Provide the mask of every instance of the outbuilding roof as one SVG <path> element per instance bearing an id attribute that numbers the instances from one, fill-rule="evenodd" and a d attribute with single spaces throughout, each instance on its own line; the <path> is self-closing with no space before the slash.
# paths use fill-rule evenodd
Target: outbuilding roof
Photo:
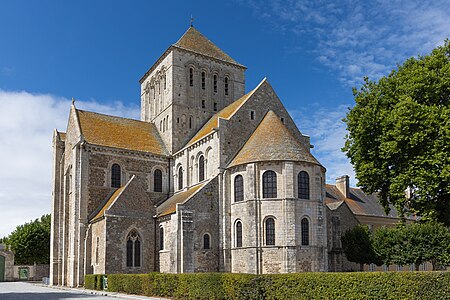
<path id="1" fill-rule="evenodd" d="M 387 216 L 383 207 L 380 203 L 376 194 L 372 194 L 368 195 L 358 188 L 350 188 L 349 198 L 347 198 L 343 195 L 335 185 L 326 184 L 326 197 L 325 202 L 327 205 L 331 204 L 332 206 L 338 204 L 339 202 L 339 206 L 342 202 L 345 202 L 353 213 L 353 214 L 357 215 L 370 216 L 383 217 L 398 218 L 397 212 L 393 206 Z"/>
<path id="2" fill-rule="evenodd" d="M 139 151 L 148 152 L 160 155 L 167 155 L 168 152 L 158 132 L 156 127 L 153 123 L 140 121 L 126 118 L 112 116 L 76 109 L 82 133 L 86 142 L 96 145 Z"/>
<path id="3" fill-rule="evenodd" d="M 295 161 L 308 162 L 320 165 L 320 164 L 309 151 L 303 145 L 298 139 L 293 136 L 280 119 L 273 111 L 269 111 L 244 145 L 228 166 L 229 167 L 260 161 Z"/>

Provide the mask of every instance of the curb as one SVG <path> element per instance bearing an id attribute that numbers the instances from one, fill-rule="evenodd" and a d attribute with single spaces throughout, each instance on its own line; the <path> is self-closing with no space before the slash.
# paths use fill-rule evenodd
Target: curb
<path id="1" fill-rule="evenodd" d="M 93 290 L 88 290 L 84 288 L 74 288 L 59 286 L 51 286 L 49 285 L 39 284 L 40 286 L 55 289 L 71 291 L 76 291 L 81 293 L 93 295 L 104 296 L 119 298 L 130 299 L 152 300 L 171 300 L 168 298 L 149 297 L 145 296 L 137 295 L 126 294 L 114 292 L 101 291 Z"/>

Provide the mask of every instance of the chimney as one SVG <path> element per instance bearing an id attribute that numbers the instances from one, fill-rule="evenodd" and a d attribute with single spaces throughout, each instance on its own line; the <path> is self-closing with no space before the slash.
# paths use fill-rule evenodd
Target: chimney
<path id="1" fill-rule="evenodd" d="M 349 177 L 348 175 L 344 175 L 342 176 L 337 178 L 336 181 L 336 186 L 341 193 L 347 198 L 349 198 L 350 194 Z"/>

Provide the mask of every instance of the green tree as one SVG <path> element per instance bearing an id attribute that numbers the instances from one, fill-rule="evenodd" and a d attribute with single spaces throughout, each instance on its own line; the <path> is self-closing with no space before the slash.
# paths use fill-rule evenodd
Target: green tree
<path id="1" fill-rule="evenodd" d="M 424 219 L 438 220 L 450 226 L 450 48 L 450 43 L 447 39 L 444 45 L 434 49 L 430 55 L 409 59 L 386 77 L 381 78 L 376 82 L 365 78 L 365 82 L 359 90 L 353 89 L 356 104 L 348 113 L 344 120 L 347 124 L 348 133 L 344 150 L 354 166 L 359 186 L 368 193 L 376 192 L 387 211 L 392 203 L 402 215 L 408 212 L 417 213 Z M 411 191 L 410 197 L 405 197 L 405 190 Z"/>
<path id="2" fill-rule="evenodd" d="M 346 231 L 341 238 L 343 250 L 348 260 L 360 264 L 360 271 L 364 270 L 363 268 L 364 264 L 376 263 L 377 265 L 381 265 L 375 254 L 372 247 L 371 238 L 371 234 L 367 226 L 359 225 L 351 229 Z"/>
<path id="3" fill-rule="evenodd" d="M 50 215 L 44 215 L 39 219 L 17 226 L 15 230 L 5 239 L 7 243 L 15 253 L 15 264 L 31 264 L 36 263 L 41 264 L 45 264 L 49 263 L 50 253 Z"/>
<path id="4" fill-rule="evenodd" d="M 395 255 L 396 245 L 400 242 L 399 239 L 398 233 L 396 228 L 381 227 L 381 228 L 376 229 L 373 233 L 371 237 L 371 241 L 372 247 L 377 258 L 381 262 L 387 266 L 391 265 L 393 263 L 393 259 Z"/>

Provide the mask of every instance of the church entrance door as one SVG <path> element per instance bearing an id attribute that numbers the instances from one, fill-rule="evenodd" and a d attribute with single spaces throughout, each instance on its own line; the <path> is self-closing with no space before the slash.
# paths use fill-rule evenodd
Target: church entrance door
<path id="1" fill-rule="evenodd" d="M 5 257 L 1 255 L 0 256 L 0 282 L 2 282 L 6 279 L 4 278 L 5 276 Z"/>

